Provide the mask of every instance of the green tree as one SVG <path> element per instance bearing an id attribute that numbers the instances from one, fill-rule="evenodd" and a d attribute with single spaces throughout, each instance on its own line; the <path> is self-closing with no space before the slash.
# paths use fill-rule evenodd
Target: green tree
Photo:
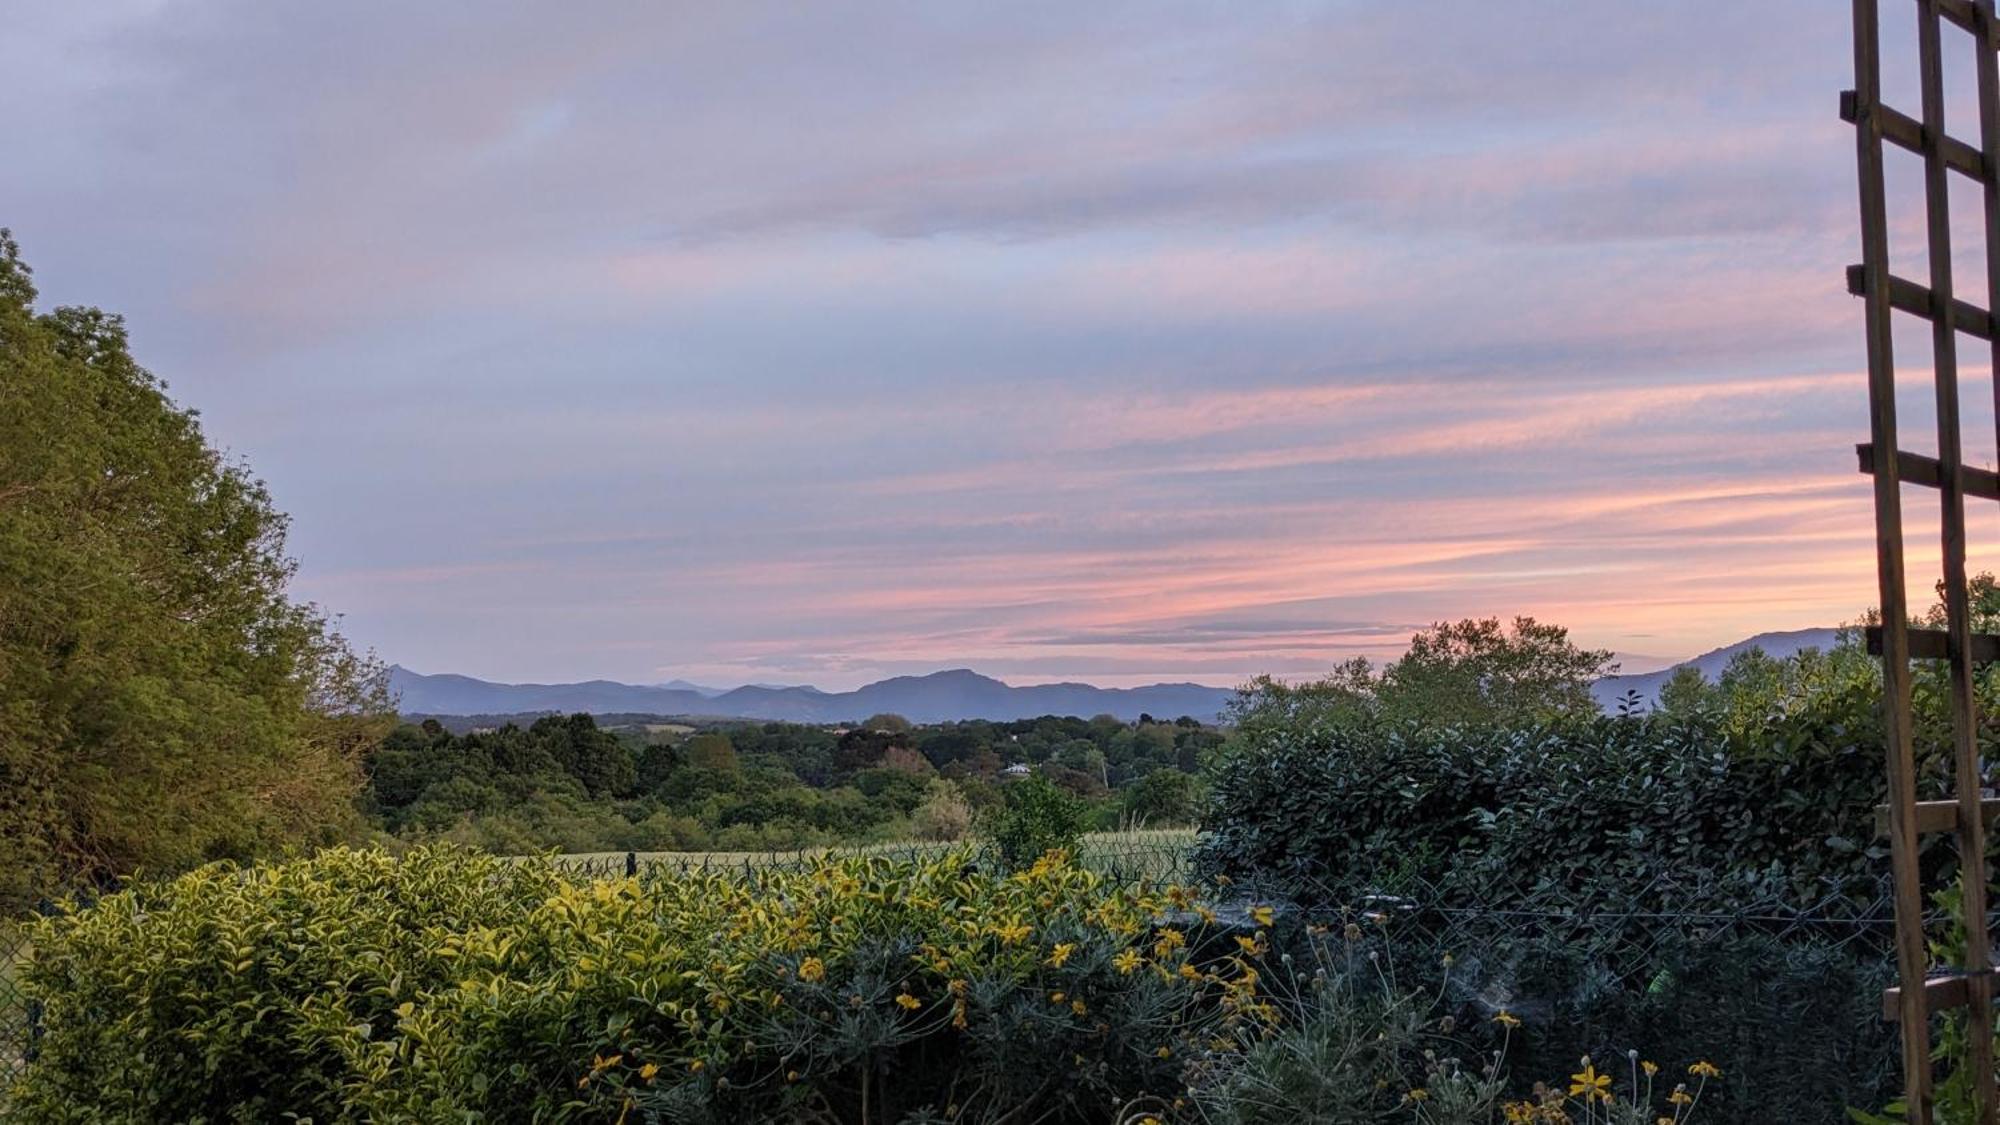
<path id="1" fill-rule="evenodd" d="M 1364 657 L 1355 657 L 1339 665 L 1323 679 L 1292 684 L 1265 674 L 1240 687 L 1227 707 L 1229 721 L 1243 739 L 1254 741 L 1265 735 L 1282 731 L 1310 736 L 1371 725 L 1379 716 L 1378 683 L 1371 663 Z"/>
<path id="2" fill-rule="evenodd" d="M 1684 664 L 1675 668 L 1660 689 L 1655 709 L 1660 713 L 1671 718 L 1682 719 L 1695 717 L 1717 706 L 1719 701 L 1717 692 L 1700 669 L 1692 664 Z"/>
<path id="3" fill-rule="evenodd" d="M 158 870 L 331 838 L 351 825 L 363 754 L 386 730 L 386 681 L 379 663 L 353 653 L 319 609 L 286 596 L 295 565 L 284 551 L 286 521 L 259 480 L 206 443 L 193 411 L 178 407 L 131 355 L 121 318 L 89 307 L 34 311 L 35 290 L 12 236 L 0 230 L 0 897 L 19 897 L 53 875 L 105 876 L 142 866 Z"/>
<path id="4" fill-rule="evenodd" d="M 727 734 L 711 732 L 694 736 L 683 748 L 684 760 L 691 767 L 734 772 L 738 769 L 738 760 L 733 742 Z"/>
<path id="5" fill-rule="evenodd" d="M 924 801 L 911 815 L 912 830 L 918 839 L 928 841 L 956 841 L 965 837 L 970 830 L 973 818 L 972 808 L 956 785 L 942 781 L 932 781 Z"/>
<path id="6" fill-rule="evenodd" d="M 1191 775 L 1172 769 L 1155 769 L 1128 788 L 1124 794 L 1127 818 L 1135 825 L 1166 826 L 1192 823 L 1197 819 L 1201 795 L 1200 783 Z"/>
<path id="7" fill-rule="evenodd" d="M 1006 787 L 1004 805 L 992 819 L 989 833 L 1003 863 L 1011 867 L 1024 867 L 1051 850 L 1064 849 L 1074 854 L 1083 834 L 1087 809 L 1083 802 L 1038 773 Z"/>
<path id="8" fill-rule="evenodd" d="M 1442 726 L 1453 725 L 1525 726 L 1599 713 L 1589 688 L 1594 680 L 1617 669 L 1609 651 L 1581 649 L 1570 640 L 1566 628 L 1516 616 L 1509 629 L 1495 617 L 1437 624 L 1414 635 L 1407 654 L 1384 669 L 1376 690 L 1383 717 L 1392 722 Z"/>

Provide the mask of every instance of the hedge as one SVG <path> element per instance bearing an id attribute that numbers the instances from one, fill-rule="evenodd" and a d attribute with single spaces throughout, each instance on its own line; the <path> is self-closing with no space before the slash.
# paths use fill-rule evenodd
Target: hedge
<path id="1" fill-rule="evenodd" d="M 1252 1011 L 1256 975 L 1232 942 L 1206 941 L 1185 897 L 1104 888 L 1093 874 L 1055 857 L 1011 877 L 969 869 L 963 853 L 902 864 L 858 857 L 739 877 L 690 873 L 650 880 L 575 880 L 545 861 L 518 863 L 452 850 L 419 850 L 405 858 L 345 849 L 277 866 L 211 866 L 165 884 L 135 887 L 42 925 L 26 986 L 45 1003 L 45 1036 L 8 1109 L 23 1121 L 93 1121 L 856 1120 L 996 1121 L 1025 1106 L 1040 1121 L 1101 1121 L 1131 1098 L 1176 1096 L 1185 1088 L 1184 1062 Z M 1168 939 L 1159 918 L 1185 919 Z"/>
<path id="2" fill-rule="evenodd" d="M 1274 734 L 1227 762 L 1219 772 L 1197 866 L 1265 886 L 1320 910 L 1386 895 L 1411 916 L 1398 922 L 1400 959 L 1419 965 L 1447 952 L 1460 959 L 1461 1005 L 1500 995 L 1531 1016 L 1516 1066 L 1540 1074 L 1606 1043 L 1628 1042 L 1668 1058 L 1709 1056 L 1724 1067 L 1729 1103 L 1748 1121 L 1842 1122 L 1846 1106 L 1877 1107 L 1895 1091 L 1895 1029 L 1878 1019 L 1879 992 L 1895 974 L 1886 920 L 1884 861 L 1871 835 L 1883 783 L 1879 752 L 1865 729 L 1818 717 L 1771 724 L 1751 746 L 1707 724 L 1626 716 L 1531 730 L 1360 729 L 1335 732 L 1315 743 Z M 1948 848 L 1926 853 L 1929 876 L 1944 881 Z"/>

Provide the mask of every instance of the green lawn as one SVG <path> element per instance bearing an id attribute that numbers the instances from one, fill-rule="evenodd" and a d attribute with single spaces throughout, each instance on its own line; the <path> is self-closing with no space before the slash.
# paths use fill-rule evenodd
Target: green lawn
<path id="1" fill-rule="evenodd" d="M 1078 857 L 1086 866 L 1123 877 L 1171 878 L 1183 873 L 1186 856 L 1196 836 L 1194 829 L 1179 828 L 1086 834 Z M 646 866 L 677 865 L 686 868 L 747 868 L 794 862 L 822 855 L 916 856 L 941 852 L 960 845 L 908 841 L 878 844 L 773 852 L 637 852 L 639 862 Z M 624 864 L 626 852 L 602 852 L 558 856 L 560 862 L 611 868 Z"/>

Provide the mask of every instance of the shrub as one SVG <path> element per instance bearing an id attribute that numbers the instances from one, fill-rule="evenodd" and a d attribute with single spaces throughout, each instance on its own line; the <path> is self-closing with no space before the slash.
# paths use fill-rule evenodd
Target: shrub
<path id="1" fill-rule="evenodd" d="M 361 1077 L 349 1044 L 395 1041 L 400 1005 L 452 989 L 463 976 L 455 945 L 460 935 L 509 926 L 562 889 L 556 872 L 542 864 L 515 865 L 465 852 L 419 852 L 403 863 L 379 852 L 335 850 L 307 862 L 247 868 L 215 864 L 168 882 L 110 895 L 90 909 L 58 916 L 38 926 L 24 984 L 44 1005 L 44 1037 L 9 1110 L 25 1118 L 53 1121 L 277 1120 L 291 1113 L 341 1121 L 343 1101 Z"/>
<path id="2" fill-rule="evenodd" d="M 1858 729 L 1820 712 L 1781 717 L 1766 731 L 1775 748 L 1759 749 L 1704 723 L 1609 718 L 1554 730 L 1461 732 L 1349 731 L 1316 745 L 1272 735 L 1221 770 L 1199 859 L 1211 868 L 1262 880 L 1308 904 L 1355 905 L 1371 894 L 1392 894 L 1412 915 L 1393 932 L 1406 961 L 1422 964 L 1447 951 L 1463 959 L 1453 1004 L 1476 1011 L 1483 997 L 1505 996 L 1531 1020 L 1514 1062 L 1527 1073 L 1552 1074 L 1603 1043 L 1645 1042 L 1671 1066 L 1714 1052 L 1726 1075 L 1713 1092 L 1725 1109 L 1771 1114 L 1742 1120 L 1840 1121 L 1844 1104 L 1879 1105 L 1895 1080 L 1894 1032 L 1874 1015 L 1875 999 L 1894 971 L 1884 931 L 1840 921 L 1869 915 L 1885 887 L 1869 844 L 1882 767 Z"/>
<path id="3" fill-rule="evenodd" d="M 584 882 L 539 861 L 515 864 L 448 849 L 417 849 L 399 862 L 379 853 L 339 851 L 279 866 L 211 866 L 164 885 L 136 887 L 41 925 L 26 984 L 46 1004 L 45 1037 L 9 1108 L 27 1120 L 495 1120 L 878 1121 L 1035 1119 L 1101 1121 L 1116 1103 L 1181 1090 L 1183 1061 L 1234 1024 L 1255 1018 L 1256 973 L 1205 932 L 1204 915 L 1182 892 L 1115 891 L 1058 855 L 1010 877 L 977 872 L 962 853 L 914 863 L 850 857 L 791 871 Z"/>
<path id="4" fill-rule="evenodd" d="M 1062 850 L 1074 852 L 1084 832 L 1088 806 L 1041 775 L 1037 773 L 1007 786 L 1004 805 L 991 820 L 989 834 L 1002 862 L 1011 867 L 1024 866 L 1051 851 Z"/>
<path id="5" fill-rule="evenodd" d="M 926 799 L 912 814 L 912 829 L 918 839 L 925 841 L 950 842 L 961 840 L 970 832 L 973 818 L 972 809 L 955 784 L 935 780 L 930 785 Z"/>
<path id="6" fill-rule="evenodd" d="M 1352 868 L 1378 873 L 1386 856 L 1432 883 L 1490 897 L 1496 882 L 1540 892 L 1553 887 L 1617 901 L 1668 884 L 1730 880 L 1758 899 L 1778 894 L 1809 902 L 1846 889 L 1870 898 L 1879 892 L 1882 854 L 1873 846 L 1873 816 L 1884 787 L 1879 755 L 1851 729 L 1803 725 L 1783 736 L 1783 751 L 1735 745 L 1710 726 L 1653 719 L 1606 718 L 1554 728 L 1460 731 L 1401 729 L 1337 733 L 1325 742 L 1277 738 L 1230 758 L 1215 781 L 1200 858 L 1207 868 L 1233 874 L 1309 881 Z"/>

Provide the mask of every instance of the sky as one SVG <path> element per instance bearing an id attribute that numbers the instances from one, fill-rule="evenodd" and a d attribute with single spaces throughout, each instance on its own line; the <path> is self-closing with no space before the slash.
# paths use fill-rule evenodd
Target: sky
<path id="1" fill-rule="evenodd" d="M 1764 631 L 1841 624 L 1875 601 L 1870 494 L 1851 447 L 1867 437 L 1860 304 L 1844 294 L 1843 266 L 1859 258 L 1851 133 L 1835 112 L 1852 67 L 1847 7 L 1814 0 L 1617 5 L 1499 0 L 1434 4 L 320 4 L 0 1 L 0 214 L 35 269 L 44 304 L 95 304 L 126 315 L 138 355 L 290 512 L 297 594 L 327 607 L 356 644 L 413 669 L 502 679 L 814 683 L 835 690 L 891 675 L 967 666 L 1018 684 L 1070 678 L 1109 684 L 1311 676 L 1354 654 L 1392 658 L 1415 628 L 1458 617 L 1531 614 L 1647 669 Z M 1897 334 L 1906 448 L 1935 449 L 1925 334 L 1905 319 Z M 1894 270 L 1926 277 L 1917 162 L 1891 155 Z M 1912 6 L 1887 4 L 1888 101 L 1916 115 Z M 1963 348 L 1969 460 L 1995 462 L 1986 355 Z M 1954 193 L 1961 298 L 1985 301 L 1976 193 Z M 1912 587 L 1921 605 L 1939 559 L 1928 494 L 1909 493 Z M 1974 138 L 1969 40 L 1949 30 L 1950 130 Z M 1976 508 L 1975 544 L 1999 530 Z"/>

